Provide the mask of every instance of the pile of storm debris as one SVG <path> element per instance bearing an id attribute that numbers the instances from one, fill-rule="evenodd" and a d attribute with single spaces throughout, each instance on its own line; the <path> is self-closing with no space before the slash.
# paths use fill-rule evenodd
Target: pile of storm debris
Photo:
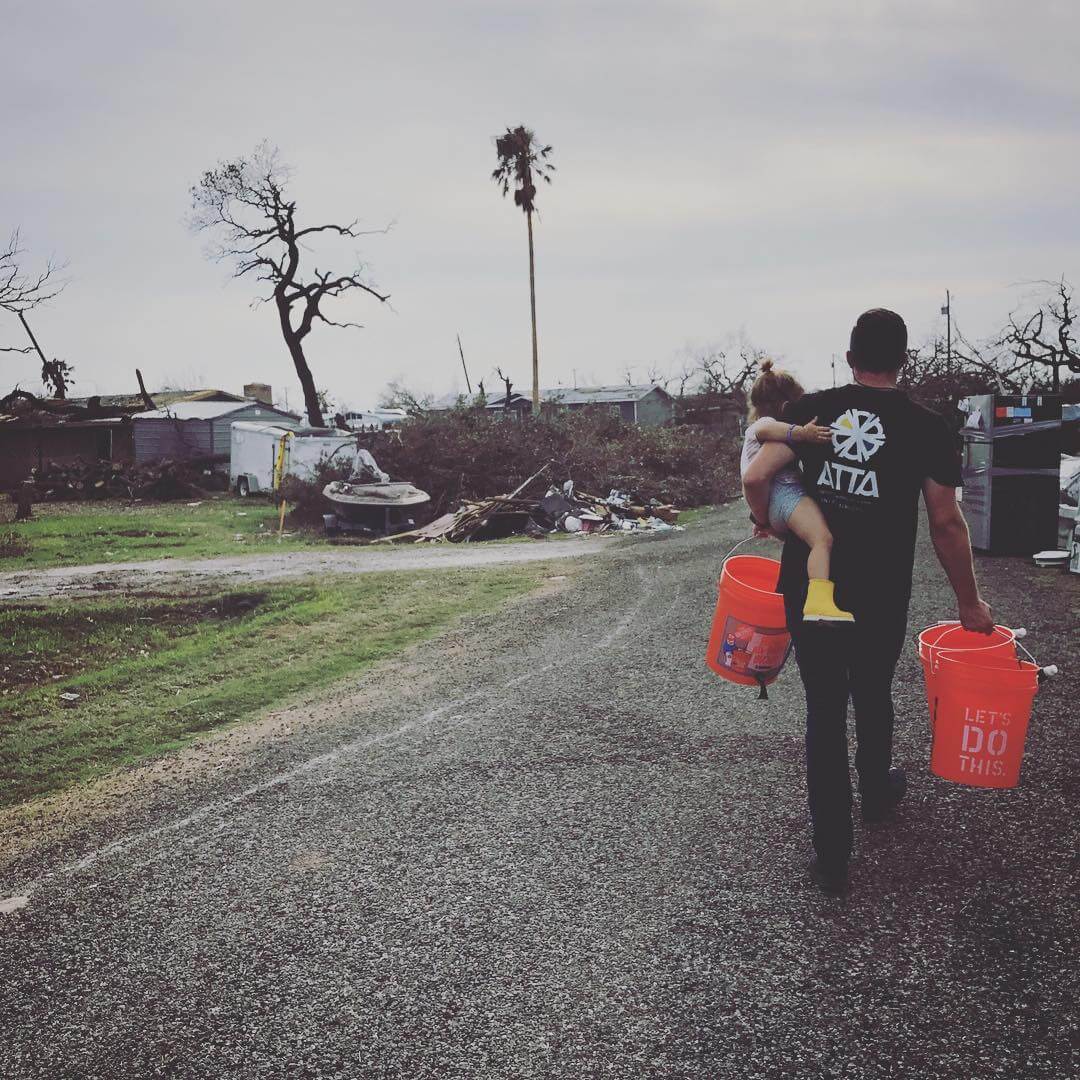
<path id="1" fill-rule="evenodd" d="M 539 538 L 557 532 L 581 535 L 673 530 L 682 528 L 677 523 L 679 512 L 674 506 L 636 497 L 633 493 L 612 490 L 605 498 L 577 490 L 569 479 L 561 486 L 550 486 L 542 497 L 526 496 L 526 491 L 547 471 L 546 467 L 509 494 L 466 502 L 454 512 L 445 514 L 420 528 L 386 537 L 382 542 L 453 542 L 476 541 L 523 535 Z"/>
<path id="2" fill-rule="evenodd" d="M 225 485 L 213 469 L 228 460 L 228 455 L 218 454 L 179 460 L 165 459 L 138 465 L 133 462 L 88 461 L 79 459 L 65 463 L 44 462 L 42 466 L 31 470 L 30 481 L 34 489 L 34 501 L 60 501 L 116 498 L 166 500 L 204 497 L 208 490 L 220 490 Z"/>

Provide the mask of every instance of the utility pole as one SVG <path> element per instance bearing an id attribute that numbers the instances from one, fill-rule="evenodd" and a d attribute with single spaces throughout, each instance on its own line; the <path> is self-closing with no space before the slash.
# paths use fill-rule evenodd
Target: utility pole
<path id="1" fill-rule="evenodd" d="M 951 297 L 948 289 L 946 292 L 946 305 L 941 308 L 941 313 L 947 317 L 947 345 L 946 368 L 947 373 L 951 378 L 952 372 L 951 349 Z"/>
<path id="2" fill-rule="evenodd" d="M 836 355 L 837 354 L 833 353 L 831 359 L 832 381 L 832 386 L 835 390 L 836 386 Z"/>
<path id="3" fill-rule="evenodd" d="M 472 394 L 471 385 L 468 374 L 459 333 L 457 335 L 457 342 L 465 376 L 468 393 L 471 397 Z"/>

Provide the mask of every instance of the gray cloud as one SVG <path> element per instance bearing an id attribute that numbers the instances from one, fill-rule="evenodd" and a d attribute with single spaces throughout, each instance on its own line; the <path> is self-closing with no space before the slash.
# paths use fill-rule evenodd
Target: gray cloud
<path id="1" fill-rule="evenodd" d="M 969 333 L 991 332 L 1017 300 L 1017 280 L 1077 273 L 1075 178 L 1080 157 L 1075 131 L 1080 85 L 1071 54 L 1080 18 L 1067 4 L 963 3 L 441 3 L 287 5 L 274 3 L 7 3 L 8 59 L 0 84 L 9 107 L 0 225 L 16 225 L 41 258 L 54 252 L 71 263 L 70 289 L 39 321 L 49 350 L 74 362 L 83 391 L 128 388 L 137 363 L 153 382 L 182 374 L 233 387 L 255 376 L 296 389 L 271 312 L 248 307 L 252 289 L 201 257 L 201 243 L 183 228 L 187 189 L 203 169 L 269 137 L 295 167 L 294 191 L 306 216 L 396 226 L 361 245 L 372 276 L 393 295 L 393 311 L 359 302 L 349 312 L 366 330 L 317 332 L 310 338 L 312 362 L 324 385 L 356 404 L 372 401 L 390 375 L 442 392 L 459 376 L 454 336 L 459 330 L 478 375 L 501 363 L 526 380 L 529 351 L 524 222 L 488 180 L 497 130 L 524 121 L 555 146 L 556 184 L 542 193 L 537 242 L 540 330 L 545 382 L 570 379 L 574 370 L 614 379 L 623 366 L 666 362 L 689 340 L 719 339 L 740 327 L 819 383 L 859 309 L 883 302 L 904 311 L 916 339 L 932 331 L 946 286 Z M 37 382 L 33 364 L 10 357 L 11 381 Z"/>

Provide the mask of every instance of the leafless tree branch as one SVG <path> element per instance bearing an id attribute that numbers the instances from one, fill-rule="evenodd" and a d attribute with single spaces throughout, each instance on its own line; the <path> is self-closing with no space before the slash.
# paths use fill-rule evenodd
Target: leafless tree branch
<path id="1" fill-rule="evenodd" d="M 1060 390 L 1062 370 L 1080 375 L 1080 349 L 1073 329 L 1076 319 L 1072 286 L 1063 276 L 1059 281 L 1045 281 L 1038 283 L 1050 293 L 1027 318 L 1015 311 L 1009 314 L 1008 324 L 999 337 L 997 345 L 1011 350 L 1017 361 L 1018 369 L 1026 368 L 1031 382 L 1038 384 L 1049 373 L 1052 390 Z"/>
<path id="2" fill-rule="evenodd" d="M 193 231 L 208 235 L 207 257 L 232 263 L 235 278 L 250 275 L 269 286 L 268 295 L 258 298 L 259 302 L 274 301 L 281 329 L 303 389 L 307 415 L 311 426 L 322 426 L 324 412 L 304 350 L 304 342 L 316 320 L 335 328 L 362 328 L 362 324 L 331 318 L 322 307 L 327 301 L 341 299 L 347 292 L 362 292 L 384 304 L 390 299 L 366 279 L 362 262 L 347 274 L 335 275 L 315 268 L 309 276 L 302 271 L 305 238 L 326 234 L 351 239 L 389 230 L 360 230 L 356 219 L 345 225 L 330 223 L 299 227 L 296 220 L 298 204 L 287 196 L 288 171 L 279 162 L 277 153 L 264 142 L 248 157 L 222 163 L 207 172 L 191 190 L 192 205 L 189 224 Z"/>
<path id="3" fill-rule="evenodd" d="M 60 294 L 67 284 L 57 277 L 63 268 L 50 258 L 43 269 L 36 274 L 23 270 L 21 258 L 26 252 L 20 246 L 20 233 L 16 230 L 11 234 L 6 246 L 0 250 L 0 309 L 17 317 L 31 343 L 28 347 L 0 346 L 0 351 L 25 354 L 37 351 L 42 363 L 41 374 L 42 382 L 59 398 L 65 398 L 73 367 L 65 361 L 47 358 L 28 322 L 27 315 Z"/>

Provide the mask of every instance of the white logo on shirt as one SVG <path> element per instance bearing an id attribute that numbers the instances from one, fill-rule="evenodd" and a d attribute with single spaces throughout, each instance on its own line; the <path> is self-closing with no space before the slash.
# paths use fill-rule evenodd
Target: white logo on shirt
<path id="1" fill-rule="evenodd" d="M 884 445 L 886 438 L 880 418 L 871 412 L 857 409 L 849 409 L 831 424 L 833 448 L 837 455 L 845 460 L 866 461 Z"/>
<path id="2" fill-rule="evenodd" d="M 864 462 L 874 455 L 886 442 L 884 429 L 879 416 L 865 410 L 849 409 L 831 424 L 833 449 L 836 455 L 846 460 Z M 877 477 L 875 471 L 835 462 L 825 461 L 816 485 L 849 494 L 873 498 L 879 497 Z"/>

